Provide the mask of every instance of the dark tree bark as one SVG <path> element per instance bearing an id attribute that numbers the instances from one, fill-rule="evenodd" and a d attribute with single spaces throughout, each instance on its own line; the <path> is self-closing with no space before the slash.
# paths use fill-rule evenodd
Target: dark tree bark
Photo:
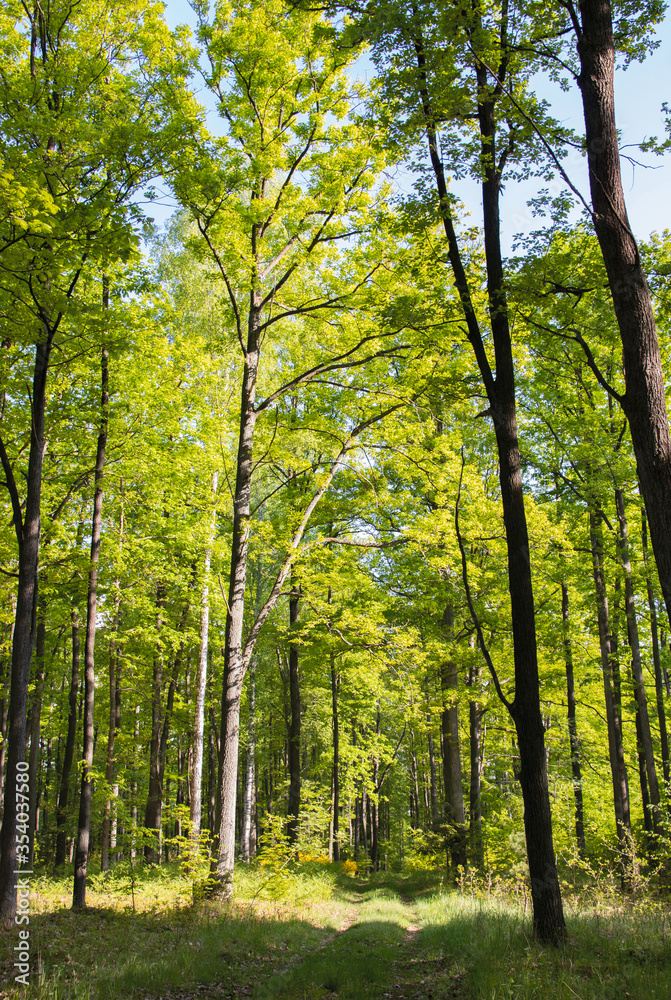
<path id="1" fill-rule="evenodd" d="M 163 676 L 163 652 L 159 649 L 153 657 L 152 696 L 152 725 L 149 750 L 149 783 L 143 825 L 147 829 L 156 831 L 157 839 L 159 835 L 162 806 L 162 791 L 160 777 L 160 756 L 161 734 L 163 722 L 162 700 Z M 160 852 L 157 844 L 144 844 L 144 856 L 149 864 L 159 864 Z M 161 621 L 161 611 L 164 599 L 162 588 L 160 584 L 157 588 L 157 629 L 160 633 Z"/>
<path id="2" fill-rule="evenodd" d="M 440 817 L 438 801 L 438 785 L 433 734 L 431 728 L 433 721 L 431 713 L 427 712 L 426 718 L 428 729 L 427 735 L 430 777 L 430 795 L 432 826 L 436 832 L 440 825 Z"/>
<path id="3" fill-rule="evenodd" d="M 475 698 L 469 698 L 469 745 L 470 767 L 469 798 L 469 844 L 471 860 L 480 871 L 484 868 L 484 845 L 482 831 L 481 776 L 483 761 L 482 718 L 483 711 Z M 475 688 L 479 679 L 480 662 L 476 661 L 469 671 L 468 682 L 470 689 Z"/>
<path id="4" fill-rule="evenodd" d="M 57 830 L 55 864 L 57 868 L 65 863 L 66 843 L 66 827 L 70 780 L 74 757 L 77 723 L 77 705 L 79 689 L 80 647 L 78 613 L 76 605 L 72 607 L 72 666 L 68 705 L 69 705 L 67 731 L 57 808 Z"/>
<path id="5" fill-rule="evenodd" d="M 623 864 L 623 879 L 626 878 L 626 866 L 631 853 L 631 830 L 628 781 L 624 752 L 617 677 L 618 669 L 613 649 L 613 638 L 610 627 L 608 602 L 603 564 L 603 544 L 601 523 L 597 514 L 590 511 L 590 533 L 593 569 L 597 606 L 597 615 L 608 732 L 609 754 L 613 786 L 614 806 L 617 835 Z"/>
<path id="6" fill-rule="evenodd" d="M 38 771 L 40 752 L 40 728 L 45 669 L 46 635 L 46 608 L 43 592 L 38 600 L 35 648 L 35 685 L 30 715 L 29 786 L 29 846 L 28 867 L 32 870 L 34 863 L 34 851 L 38 812 Z M 43 586 L 47 586 L 44 578 Z"/>
<path id="7" fill-rule="evenodd" d="M 467 863 L 465 813 L 463 795 L 458 713 L 458 676 L 456 663 L 450 660 L 441 664 L 440 672 L 443 707 L 441 718 L 442 731 L 443 765 L 445 788 L 445 819 L 448 830 L 447 837 L 447 852 L 455 877 L 460 867 L 465 870 Z M 448 640 L 452 639 L 454 627 L 454 616 L 452 606 L 448 604 L 443 615 L 443 626 Z"/>
<path id="8" fill-rule="evenodd" d="M 567 690 L 567 710 L 573 789 L 574 793 L 576 842 L 580 856 L 584 857 L 586 847 L 584 829 L 584 819 L 580 748 L 577 728 L 573 654 L 570 631 L 569 608 L 569 596 L 567 586 L 562 581 L 562 615 L 564 655 Z"/>
<path id="9" fill-rule="evenodd" d="M 568 4 L 576 37 L 581 70 L 578 81 L 582 96 L 594 225 L 604 260 L 622 343 L 626 392 L 618 398 L 628 419 L 641 491 L 645 502 L 652 544 L 667 612 L 671 623 L 671 443 L 665 396 L 665 382 L 650 292 L 627 214 L 621 176 L 619 141 L 616 127 L 614 93 L 614 42 L 610 0 L 579 0 L 579 15 L 572 3 Z"/>
<path id="10" fill-rule="evenodd" d="M 164 707 L 163 702 L 163 653 L 160 644 L 153 661 L 152 709 L 152 726 L 150 748 L 149 784 L 144 819 L 144 827 L 155 832 L 155 842 L 145 844 L 144 855 L 149 864 L 160 864 L 163 799 L 163 783 L 166 761 L 166 755 L 176 688 L 181 671 L 184 649 L 183 642 L 173 660 Z M 165 604 L 165 587 L 160 583 L 157 587 L 157 631 L 159 635 L 159 645 L 162 625 L 162 610 Z M 186 626 L 191 601 L 187 600 L 181 612 L 178 625 L 178 632 L 182 634 Z M 195 565 L 193 571 L 190 587 L 195 584 Z"/>
<path id="11" fill-rule="evenodd" d="M 659 811 L 660 797 L 643 674 L 636 614 L 633 578 L 629 549 L 628 528 L 623 491 L 616 488 L 615 495 L 619 526 L 618 545 L 625 584 L 625 611 L 629 646 L 631 654 L 631 665 L 636 711 L 638 742 L 641 749 L 651 812 L 649 816 L 651 828 L 655 833 L 659 833 L 660 816 Z"/>
<path id="12" fill-rule="evenodd" d="M 669 756 L 669 745 L 667 723 L 664 702 L 664 687 L 660 649 L 657 613 L 657 605 L 649 562 L 647 538 L 647 524 L 644 510 L 642 513 L 642 544 L 646 574 L 646 587 L 649 611 L 655 682 L 656 704 L 660 736 L 660 745 L 664 780 L 667 790 L 671 781 L 671 770 Z"/>
<path id="13" fill-rule="evenodd" d="M 1 822 L 4 804 L 3 802 L 5 770 L 7 725 L 9 696 L 9 658 L 4 654 L 0 660 L 0 685 L 2 692 L 2 697 L 0 697 L 0 736 L 1 740 L 0 745 L 0 822 Z"/>
<path id="14" fill-rule="evenodd" d="M 499 206 L 502 163 L 497 148 L 496 90 L 488 81 L 488 68 L 474 55 L 481 148 L 484 237 L 490 324 L 494 346 L 495 376 L 490 365 L 461 256 L 450 207 L 451 203 L 444 173 L 426 67 L 425 47 L 421 35 L 415 35 L 414 39 L 425 128 L 454 281 L 464 315 L 468 339 L 474 352 L 487 396 L 495 433 L 499 462 L 499 474 L 508 556 L 508 579 L 511 607 L 515 673 L 515 697 L 507 706 L 516 727 L 520 752 L 520 780 L 525 808 L 524 819 L 533 908 L 534 934 L 543 941 L 556 942 L 566 933 L 553 841 L 543 723 L 541 715 L 534 600 L 517 428 L 514 366 L 500 240 Z M 502 24 L 500 78 L 505 76 L 508 55 L 507 24 Z"/>
<path id="15" fill-rule="evenodd" d="M 414 730 L 411 725 L 410 732 L 410 753 L 411 775 L 411 796 L 413 804 L 411 811 L 411 822 L 413 829 L 419 829 L 422 825 L 420 810 L 419 777 L 417 757 L 415 747 L 415 741 Z"/>
<path id="16" fill-rule="evenodd" d="M 84 659 L 85 679 L 83 741 L 83 765 L 73 888 L 73 909 L 85 908 L 86 903 L 86 884 L 90 837 L 91 805 L 93 781 L 90 773 L 92 768 L 94 745 L 94 653 L 96 626 L 97 589 L 102 517 L 103 479 L 108 422 L 108 351 L 103 347 L 101 360 L 102 380 L 100 434 L 98 438 L 95 471 L 95 481 L 87 603 L 87 617 Z M 103 307 L 108 308 L 108 285 L 105 277 L 103 281 Z"/>
<path id="17" fill-rule="evenodd" d="M 301 739 L 301 710 L 299 664 L 299 647 L 294 637 L 289 643 L 289 667 L 290 721 L 288 738 L 289 794 L 287 814 L 289 823 L 287 829 L 290 844 L 295 844 L 298 835 L 301 783 L 301 766 L 300 761 Z M 297 627 L 299 612 L 300 591 L 294 581 L 291 592 L 289 602 L 290 635 L 294 635 Z"/>
<path id="18" fill-rule="evenodd" d="M 11 924 L 16 912 L 16 874 L 21 864 L 26 867 L 27 855 L 17 853 L 17 783 L 26 784 L 24 773 L 19 778 L 19 766 L 25 761 L 26 717 L 30 667 L 35 635 L 35 616 L 37 601 L 37 581 L 41 524 L 40 511 L 44 446 L 44 429 L 47 374 L 55 327 L 47 326 L 36 348 L 32 388 L 31 429 L 25 507 L 21 505 L 12 468 L 3 443 L 0 438 L 0 459 L 11 501 L 18 549 L 18 586 L 13 641 L 3 821 L 0 837 L 0 921 Z"/>

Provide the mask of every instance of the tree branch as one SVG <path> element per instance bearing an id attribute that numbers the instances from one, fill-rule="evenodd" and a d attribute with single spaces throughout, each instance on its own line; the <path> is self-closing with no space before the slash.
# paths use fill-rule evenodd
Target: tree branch
<path id="1" fill-rule="evenodd" d="M 493 680 L 498 697 L 514 719 L 514 703 L 509 702 L 502 690 L 497 672 L 485 641 L 483 631 L 474 605 L 468 577 L 467 563 L 463 541 L 459 526 L 459 510 L 462 488 L 464 468 L 465 464 L 463 447 L 461 451 L 462 460 L 458 491 L 455 507 L 455 529 L 462 562 L 462 576 L 469 612 L 477 633 L 479 646 Z"/>

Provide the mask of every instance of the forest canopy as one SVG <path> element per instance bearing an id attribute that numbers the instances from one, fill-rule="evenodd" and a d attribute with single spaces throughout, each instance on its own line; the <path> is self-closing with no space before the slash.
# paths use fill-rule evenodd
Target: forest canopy
<path id="1" fill-rule="evenodd" d="M 468 871 L 529 879 L 535 934 L 546 943 L 564 937 L 560 873 L 606 871 L 623 891 L 641 870 L 666 887 L 670 862 L 671 450 L 668 417 L 670 232 L 634 234 L 626 211 L 613 84 L 614 66 L 646 58 L 664 14 L 663 3 L 403 2 L 319 5 L 281 0 L 192 0 L 195 28 L 168 29 L 162 5 L 136 1 L 6 2 L 0 12 L 0 516 L 0 787 L 2 791 L 0 917 L 12 922 L 20 870 L 74 870 L 73 908 L 85 908 L 87 878 L 131 859 L 157 865 L 180 857 L 206 895 L 231 898 L 234 867 L 260 857 L 326 858 L 370 871 L 443 868 L 456 882 Z M 500 230 L 505 195 L 533 179 L 536 222 L 508 254 Z M 545 97 L 550 82 L 578 94 L 584 120 L 569 128 Z M 160 231 L 145 216 L 164 189 L 179 206 Z M 478 185 L 481 214 L 466 214 L 459 186 Z M 635 154 L 663 153 L 670 140 L 662 134 Z M 586 180 L 582 188 L 567 166 L 578 154 Z"/>

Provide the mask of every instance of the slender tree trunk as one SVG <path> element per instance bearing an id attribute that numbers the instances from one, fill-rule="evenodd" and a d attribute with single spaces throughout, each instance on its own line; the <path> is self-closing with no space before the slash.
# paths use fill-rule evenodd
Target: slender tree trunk
<path id="1" fill-rule="evenodd" d="M 109 642 L 109 663 L 108 670 L 109 692 L 109 712 L 105 778 L 107 786 L 110 791 L 106 798 L 101 835 L 101 872 L 107 871 L 109 867 L 109 854 L 112 808 L 111 792 L 114 778 L 114 749 L 117 726 L 117 707 L 116 698 L 118 686 L 117 674 L 120 664 L 119 652 L 116 637 L 119 621 L 119 607 L 120 597 L 118 590 L 115 599 L 114 617 L 112 625 L 113 634 Z"/>
<path id="2" fill-rule="evenodd" d="M 668 616 L 671 623 L 671 445 L 665 395 L 665 382 L 650 292 L 627 214 L 620 169 L 620 142 L 616 128 L 614 93 L 614 44 L 610 0 L 579 0 L 580 21 L 573 11 L 581 71 L 578 80 L 582 96 L 594 225 L 604 260 L 622 343 L 626 391 L 620 402 L 628 419 L 641 491 L 645 501 L 652 544 Z"/>
<path id="3" fill-rule="evenodd" d="M 163 667 L 163 648 L 159 648 L 153 656 L 152 695 L 152 725 L 150 742 L 149 777 L 148 791 L 143 824 L 146 829 L 155 830 L 157 839 L 160 835 L 160 823 L 162 799 L 162 792 L 160 778 L 160 754 L 161 734 L 163 722 L 162 701 Z M 163 584 L 159 583 L 157 587 L 156 601 L 157 615 L 156 626 L 159 644 L 162 625 L 162 610 L 164 605 L 165 593 Z M 144 844 L 144 856 L 149 864 L 158 864 L 160 860 L 160 850 L 156 844 Z"/>
<path id="4" fill-rule="evenodd" d="M 427 710 L 426 720 L 427 722 L 427 736 L 430 774 L 430 796 L 432 823 L 433 830 L 437 831 L 440 825 L 440 819 L 438 802 L 437 773 L 435 757 L 434 742 L 432 730 L 433 720 L 430 710 L 429 691 L 428 678 L 426 684 Z"/>
<path id="5" fill-rule="evenodd" d="M 339 839 L 339 821 L 340 799 L 339 770 L 340 765 L 339 756 L 339 730 L 338 697 L 339 678 L 337 673 L 335 652 L 330 651 L 330 669 L 332 717 L 333 755 L 332 780 L 333 789 L 332 802 L 333 860 L 337 862 L 340 860 Z M 329 599 L 332 594 L 329 587 Z"/>
<path id="6" fill-rule="evenodd" d="M 66 826 L 70 779 L 75 749 L 77 722 L 77 705 L 79 689 L 80 646 L 79 631 L 79 623 L 77 607 L 73 605 L 71 614 L 72 628 L 72 662 L 71 679 L 68 702 L 69 706 L 67 732 L 57 808 L 57 830 L 55 864 L 56 868 L 65 863 L 66 845 Z"/>
<path id="7" fill-rule="evenodd" d="M 622 736 L 621 716 L 617 708 L 617 695 L 607 593 L 603 568 L 603 548 L 601 523 L 596 512 L 590 511 L 590 534 L 596 598 L 599 636 L 608 732 L 609 754 L 613 784 L 614 806 L 617 835 L 624 867 L 631 852 L 631 831 L 628 782 Z"/>
<path id="8" fill-rule="evenodd" d="M 120 646 L 117 636 L 119 626 L 120 590 L 120 582 L 118 578 L 115 583 L 113 630 L 109 643 L 109 719 L 105 777 L 109 793 L 106 799 L 101 835 L 101 872 L 109 869 L 109 852 L 112 824 L 116 824 L 116 810 L 111 800 L 117 797 L 113 794 L 114 766 L 114 747 L 116 733 L 120 725 L 120 680 L 119 676 L 121 660 Z M 121 500 L 119 523 L 119 547 L 123 549 L 124 521 L 123 492 L 123 479 L 120 484 Z"/>
<path id="9" fill-rule="evenodd" d="M 300 751 L 301 747 L 301 709 L 299 667 L 299 647 L 294 637 L 289 643 L 289 663 L 290 723 L 288 745 L 289 775 L 288 828 L 289 844 L 295 844 L 298 836 L 301 785 Z M 295 582 L 293 582 L 289 603 L 290 635 L 294 635 L 298 624 L 300 592 Z"/>
<path id="10" fill-rule="evenodd" d="M 241 838 L 241 855 L 244 862 L 249 863 L 253 855 L 252 842 L 254 837 L 252 833 L 255 791 L 255 692 L 256 660 L 251 661 L 249 673 L 249 710 L 248 745 L 245 774 L 244 797 L 244 805 Z"/>
<path id="11" fill-rule="evenodd" d="M 514 367 L 501 251 L 499 205 L 501 178 L 497 165 L 495 93 L 489 82 L 487 67 L 474 57 L 479 102 L 478 109 L 483 170 L 482 195 L 489 310 L 495 358 L 495 376 L 490 365 L 462 261 L 451 213 L 451 204 L 440 153 L 427 75 L 424 45 L 421 36 L 414 39 L 419 75 L 419 85 L 430 155 L 448 247 L 448 255 L 464 316 L 468 337 L 475 355 L 487 395 L 497 443 L 499 473 L 508 556 L 508 582 L 510 591 L 515 674 L 515 697 L 508 707 L 516 727 L 520 751 L 520 780 L 524 803 L 524 819 L 534 918 L 534 934 L 543 941 L 554 942 L 565 936 L 565 924 L 554 850 L 537 658 L 535 614 L 528 532 L 526 521 L 517 428 Z M 502 48 L 507 57 L 506 27 L 502 24 Z"/>
<path id="12" fill-rule="evenodd" d="M 451 660 L 441 664 L 440 674 L 444 708 L 441 717 L 443 741 L 443 765 L 445 788 L 445 821 L 448 826 L 447 849 L 455 875 L 458 868 L 466 869 L 466 837 L 465 814 L 463 797 L 458 715 L 458 676 L 456 664 Z M 452 605 L 448 604 L 443 615 L 443 625 L 448 641 L 452 639 L 454 628 L 454 617 Z"/>
<path id="13" fill-rule="evenodd" d="M 210 692 L 210 712 L 208 738 L 208 790 L 207 813 L 207 826 L 210 836 L 214 836 L 216 817 L 217 760 L 218 762 L 217 731 L 215 715 L 212 707 L 213 699 L 211 690 L 213 678 L 212 663 L 212 650 L 210 646 L 209 653 L 210 668 L 208 673 Z"/>
<path id="14" fill-rule="evenodd" d="M 97 589 L 102 517 L 103 479 L 108 421 L 108 350 L 102 349 L 102 383 L 100 431 L 98 439 L 95 472 L 95 487 L 91 539 L 90 567 L 88 584 L 87 615 L 84 660 L 85 676 L 83 765 L 73 890 L 73 909 L 85 908 L 86 903 L 86 886 L 90 836 L 91 804 L 93 780 L 90 773 L 93 765 L 94 737 L 94 651 L 96 628 Z M 108 282 L 103 278 L 103 308 L 108 307 Z"/>
<path id="15" fill-rule="evenodd" d="M 46 622 L 46 607 L 43 594 L 41 594 L 38 601 L 35 649 L 35 686 L 30 716 L 29 790 L 29 847 L 28 866 L 31 870 L 34 865 L 34 851 L 37 828 L 38 804 L 38 772 L 40 752 L 40 727 L 45 668 Z M 42 585 L 46 587 L 46 576 Z"/>
<path id="16" fill-rule="evenodd" d="M 656 704 L 660 736 L 660 744 L 663 772 L 666 789 L 666 795 L 668 798 L 671 781 L 671 773 L 667 724 L 664 702 L 664 687 L 660 649 L 657 614 L 657 607 L 649 562 L 647 538 L 647 524 L 644 510 L 642 512 L 642 544 L 646 574 L 646 586 L 650 619 L 651 635 L 655 682 Z"/>
<path id="17" fill-rule="evenodd" d="M 580 856 L 584 857 L 586 851 L 584 828 L 583 797 L 580 754 L 580 746 L 577 729 L 573 655 L 570 631 L 569 608 L 569 594 L 566 584 L 562 582 L 562 615 L 564 655 L 567 689 L 567 710 L 573 787 L 575 807 L 575 822 L 576 840 Z"/>
<path id="18" fill-rule="evenodd" d="M 46 328 L 42 342 L 37 343 L 32 387 L 31 428 L 26 497 L 24 512 L 21 506 L 12 469 L 2 441 L 0 441 L 0 458 L 13 507 L 13 521 L 17 537 L 19 572 L 13 640 L 3 820 L 0 836 L 0 921 L 12 924 L 16 911 L 17 873 L 21 867 L 27 869 L 27 853 L 18 853 L 17 846 L 17 784 L 23 787 L 26 783 L 25 754 L 27 701 L 31 659 L 34 646 L 40 535 L 41 528 L 40 511 L 43 457 L 45 444 L 44 431 L 46 383 L 54 330 Z"/>
<path id="19" fill-rule="evenodd" d="M 373 787 L 375 796 L 371 809 L 371 862 L 373 871 L 377 871 L 379 867 L 378 859 L 379 847 L 379 758 L 376 753 L 373 759 Z M 378 698 L 377 702 L 376 725 L 376 735 L 379 743 L 381 733 L 381 722 L 380 701 Z"/>
<path id="20" fill-rule="evenodd" d="M 190 828 L 189 835 L 195 850 L 199 842 L 201 819 L 202 782 L 204 747 L 205 705 L 207 685 L 208 644 L 209 628 L 209 580 L 212 542 L 216 525 L 216 508 L 213 512 L 207 541 L 204 552 L 203 567 L 203 581 L 201 599 L 200 642 L 196 684 L 193 747 L 193 759 L 190 806 Z M 212 474 L 212 494 L 216 495 L 218 483 L 218 472 Z"/>
<path id="21" fill-rule="evenodd" d="M 254 435 L 256 421 L 255 398 L 260 346 L 259 333 L 261 318 L 260 308 L 261 296 L 255 290 L 251 295 L 247 341 L 244 359 L 236 479 L 233 508 L 228 604 L 225 635 L 223 688 L 222 695 L 218 785 L 217 796 L 216 840 L 213 852 L 212 875 L 219 884 L 217 891 L 225 899 L 232 898 L 232 877 L 235 855 L 235 828 L 240 702 L 245 670 L 243 659 L 243 631 L 247 569 Z"/>
<path id="22" fill-rule="evenodd" d="M 471 859 L 479 870 L 484 869 L 484 847 L 482 831 L 481 781 L 482 761 L 482 728 L 481 724 L 482 716 L 482 711 L 477 701 L 472 696 L 469 700 L 469 743 L 470 755 L 469 810 L 469 839 Z M 470 669 L 468 677 L 468 683 L 471 690 L 475 689 L 479 679 L 480 663 L 479 658 Z"/>
<path id="23" fill-rule="evenodd" d="M 628 639 L 631 655 L 631 665 L 636 705 L 637 729 L 645 765 L 645 770 L 652 814 L 652 828 L 655 833 L 659 833 L 660 816 L 659 811 L 660 797 L 647 704 L 647 698 L 644 683 L 637 623 L 632 569 L 630 558 L 627 521 L 623 490 L 617 489 L 615 493 L 619 527 L 618 544 L 625 583 L 625 609 Z"/>
<path id="24" fill-rule="evenodd" d="M 7 726 L 9 696 L 9 667 L 10 661 L 8 656 L 3 655 L 0 664 L 0 688 L 2 691 L 2 696 L 0 699 L 0 822 L 2 818 L 5 769 Z"/>

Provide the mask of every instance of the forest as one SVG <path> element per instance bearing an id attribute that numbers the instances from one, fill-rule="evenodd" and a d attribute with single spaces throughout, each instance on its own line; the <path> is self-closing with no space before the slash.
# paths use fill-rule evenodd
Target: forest
<path id="1" fill-rule="evenodd" d="M 663 104 L 659 135 L 626 149 L 619 130 L 613 74 L 653 53 L 666 8 L 659 0 L 369 0 L 190 0 L 190 26 L 169 27 L 163 3 L 138 0 L 5 0 L 0 10 L 0 923 L 0 997 L 196 996 L 265 997 L 668 997 L 671 954 L 667 933 L 671 884 L 671 448 L 667 404 L 671 358 L 671 233 L 633 233 L 622 166 L 663 155 L 671 144 L 671 114 Z M 529 189 L 529 226 L 510 243 L 501 230 L 507 195 Z M 580 126 L 554 114 L 550 88 L 577 95 Z M 172 207 L 163 226 L 151 220 L 162 200 Z M 477 190 L 477 210 L 466 211 L 464 192 Z"/>

